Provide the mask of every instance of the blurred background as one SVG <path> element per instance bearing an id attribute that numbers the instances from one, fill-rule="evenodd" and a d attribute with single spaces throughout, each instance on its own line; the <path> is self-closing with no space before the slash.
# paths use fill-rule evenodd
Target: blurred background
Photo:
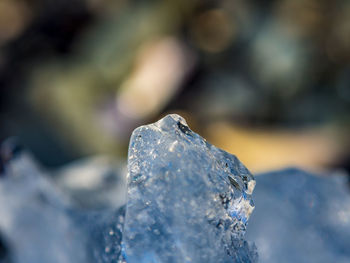
<path id="1" fill-rule="evenodd" d="M 155 121 L 168 113 L 177 113 L 186 118 L 191 128 L 217 146 L 237 155 L 252 172 L 261 172 L 292 166 L 314 171 L 334 169 L 350 170 L 350 0 L 218 0 L 164 1 L 150 0 L 0 0 L 0 141 L 14 135 L 46 167 L 53 169 L 83 157 L 104 155 L 116 160 L 125 160 L 130 134 L 137 126 Z"/>

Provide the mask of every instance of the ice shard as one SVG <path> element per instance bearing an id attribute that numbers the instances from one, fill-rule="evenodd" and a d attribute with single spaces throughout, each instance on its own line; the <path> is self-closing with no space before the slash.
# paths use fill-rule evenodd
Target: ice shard
<path id="1" fill-rule="evenodd" d="M 98 168 L 95 161 L 82 162 L 83 169 L 79 169 L 75 166 L 68 166 L 58 173 L 53 181 L 52 174 L 40 168 L 27 152 L 18 152 L 12 143 L 0 147 L 0 263 L 81 263 L 110 263 L 114 262 L 141 263 L 213 262 L 217 263 L 234 262 L 256 262 L 257 256 L 255 246 L 244 239 L 247 221 L 254 207 L 251 197 L 255 184 L 254 178 L 236 157 L 213 146 L 189 129 L 184 119 L 176 115 L 169 115 L 155 123 L 135 129 L 131 139 L 128 160 L 128 194 L 126 204 L 123 195 L 126 186 L 112 170 L 98 169 L 91 178 L 91 168 Z M 110 200 L 115 200 L 114 204 L 110 206 Z"/>
<path id="2" fill-rule="evenodd" d="M 0 156 L 2 167 L 0 174 L 0 263 L 107 263 L 116 262 L 121 252 L 121 231 L 124 220 L 125 208 L 113 206 L 111 209 L 89 210 L 82 209 L 74 205 L 69 195 L 62 191 L 48 173 L 39 167 L 29 153 L 24 151 L 17 152 L 17 146 L 13 145 L 12 141 L 7 141 L 0 147 Z M 100 174 L 102 180 L 104 175 Z"/>
<path id="3" fill-rule="evenodd" d="M 84 243 L 84 234 L 79 227 L 75 225 L 70 214 L 67 209 L 69 206 L 69 202 L 61 192 L 52 184 L 51 180 L 42 173 L 33 160 L 27 153 L 21 153 L 6 164 L 5 170 L 0 178 L 0 236 L 1 242 L 6 249 L 2 259 L 0 256 L 0 262 L 25 263 L 39 263 L 44 262 L 51 263 L 88 262 L 88 259 Z"/>
<path id="4" fill-rule="evenodd" d="M 290 263 L 298 262 L 303 263 L 325 263 L 332 262 L 343 263 L 350 262 L 350 191 L 346 175 L 335 175 L 319 176 L 297 169 L 286 169 L 281 171 L 271 172 L 256 176 L 258 186 L 254 192 L 254 199 L 256 203 L 256 209 L 251 217 L 249 227 L 246 234 L 248 239 L 253 240 L 257 246 L 260 263 L 277 263 L 281 262 Z"/>
<path id="5" fill-rule="evenodd" d="M 243 239 L 248 219 L 254 207 L 251 195 L 255 185 L 254 178 L 244 165 L 234 156 L 210 144 L 199 135 L 190 130 L 183 118 L 175 114 L 167 116 L 153 124 L 139 127 L 133 133 L 130 141 L 128 159 L 128 195 L 122 244 L 124 261 L 129 263 L 156 262 L 178 263 L 189 262 L 199 263 L 206 262 L 226 263 L 239 262 L 255 262 L 258 257 L 253 246 Z"/>

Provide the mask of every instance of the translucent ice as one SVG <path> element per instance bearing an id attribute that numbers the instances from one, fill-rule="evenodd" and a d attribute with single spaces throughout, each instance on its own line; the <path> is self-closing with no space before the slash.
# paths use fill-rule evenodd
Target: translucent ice
<path id="1" fill-rule="evenodd" d="M 226 262 L 255 262 L 257 256 L 253 247 L 248 244 L 243 238 L 247 221 L 254 207 L 251 197 L 255 184 L 254 178 L 238 159 L 234 156 L 213 146 L 197 134 L 191 131 L 183 118 L 177 115 L 169 115 L 155 123 L 140 127 L 134 131 L 130 140 L 128 162 L 128 197 L 123 236 L 123 252 L 124 260 L 129 263 L 155 262 L 174 263 L 192 262 L 196 263 L 209 262 L 221 263 Z"/>
<path id="2" fill-rule="evenodd" d="M 25 263 L 32 263 L 45 262 L 49 263 L 74 262 L 78 263 L 87 261 L 87 255 L 84 248 L 84 237 L 82 232 L 75 225 L 71 217 L 65 208 L 69 206 L 69 202 L 51 182 L 47 177 L 42 174 L 28 154 L 21 154 L 6 165 L 6 172 L 0 180 L 0 238 L 6 249 L 4 256 L 4 262 Z"/>
<path id="3" fill-rule="evenodd" d="M 256 204 L 256 209 L 251 218 L 246 237 L 256 243 L 259 255 L 259 263 L 277 263 L 281 262 L 290 263 L 298 262 L 303 263 L 323 263 L 334 262 L 341 263 L 350 262 L 350 194 L 346 176 L 316 176 L 297 169 L 290 169 L 281 171 L 264 174 L 256 177 L 258 187 L 254 192 L 254 197 Z"/>
<path id="4" fill-rule="evenodd" d="M 115 262 L 119 257 L 121 250 L 121 232 L 125 211 L 124 207 L 94 211 L 83 211 L 77 208 L 65 193 L 61 191 L 50 177 L 37 166 L 35 162 L 28 153 L 22 152 L 8 158 L 0 157 L 7 162 L 3 164 L 3 170 L 0 175 L 0 263 L 106 263 Z"/>
<path id="5" fill-rule="evenodd" d="M 106 170 L 105 164 L 91 160 L 68 166 L 57 173 L 55 180 L 36 165 L 35 161 L 26 152 L 16 153 L 6 146 L 5 155 L 0 148 L 0 251 L 0 263 L 110 263 L 115 262 L 142 263 L 213 262 L 217 263 L 248 262 L 255 262 L 257 257 L 255 247 L 244 240 L 247 221 L 254 207 L 251 197 L 255 184 L 253 177 L 237 158 L 211 145 L 198 135 L 190 130 L 183 119 L 176 115 L 170 115 L 156 123 L 138 128 L 133 134 L 130 143 L 128 163 L 128 195 L 126 203 L 123 195 L 126 185 L 114 175 L 114 168 Z M 111 206 L 111 200 L 116 200 Z"/>

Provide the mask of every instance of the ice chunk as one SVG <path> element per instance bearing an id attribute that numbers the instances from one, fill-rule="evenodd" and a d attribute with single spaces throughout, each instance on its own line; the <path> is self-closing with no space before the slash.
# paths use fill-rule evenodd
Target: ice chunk
<path id="1" fill-rule="evenodd" d="M 190 130 L 183 118 L 177 115 L 168 115 L 156 123 L 140 127 L 133 132 L 129 146 L 128 165 L 128 197 L 123 237 L 123 250 L 124 260 L 129 263 L 156 262 L 199 262 L 213 262 L 217 263 L 228 262 L 255 262 L 257 257 L 253 247 L 248 244 L 243 238 L 247 221 L 254 207 L 251 196 L 255 183 L 253 176 L 236 157 L 213 146 L 197 134 Z"/>
<path id="2" fill-rule="evenodd" d="M 97 211 L 78 209 L 69 198 L 43 170 L 39 168 L 29 154 L 23 151 L 19 153 L 7 142 L 1 148 L 2 169 L 0 179 L 0 263 L 7 263 L 104 263 L 116 262 L 121 252 L 121 231 L 124 220 L 125 208 L 114 207 Z M 91 192 L 96 192 L 91 188 Z"/>
<path id="3" fill-rule="evenodd" d="M 49 178 L 45 177 L 32 160 L 27 154 L 22 154 L 11 161 L 7 163 L 3 175 L 0 179 L 0 238 L 3 245 L 6 249 L 6 261 L 17 263 L 36 263 L 45 262 L 50 263 L 73 262 L 88 262 L 86 251 L 84 247 L 84 235 L 74 223 L 72 219 L 66 210 L 69 202 L 51 183 Z"/>
<path id="4" fill-rule="evenodd" d="M 125 205 L 126 199 L 126 162 L 116 160 L 116 158 L 112 159 L 105 156 L 99 156 L 95 157 L 89 157 L 77 160 L 59 169 L 53 176 L 55 182 L 73 201 L 78 206 L 88 210 L 92 209 L 115 208 Z"/>
<path id="5" fill-rule="evenodd" d="M 61 177 L 54 180 L 38 167 L 33 159 L 26 153 L 17 153 L 17 148 L 9 147 L 1 148 L 0 207 L 0 262 L 25 263 L 59 263 L 72 262 L 76 263 L 147 262 L 213 262 L 217 263 L 232 262 L 255 262 L 257 256 L 254 246 L 247 243 L 243 238 L 248 219 L 254 207 L 251 197 L 255 182 L 252 176 L 237 158 L 211 145 L 198 135 L 192 132 L 182 118 L 176 115 L 170 115 L 154 124 L 141 127 L 134 132 L 130 144 L 129 159 L 128 198 L 126 206 L 122 206 L 125 184 L 114 176 L 104 165 L 91 172 L 91 167 L 96 168 L 96 163 L 92 160 L 74 165 L 55 174 Z M 113 198 L 117 199 L 113 205 L 108 205 Z M 108 182 L 113 185 L 107 189 Z M 84 177 L 88 169 L 90 174 Z M 74 198 L 80 202 L 73 202 Z"/>
<path id="6" fill-rule="evenodd" d="M 118 209 L 112 209 L 108 211 L 97 211 L 93 212 L 89 211 L 84 213 L 74 215 L 75 223 L 84 231 L 86 240 L 86 247 L 89 259 L 88 262 L 95 263 L 113 263 L 117 262 L 121 254 L 122 228 L 123 229 L 125 210 L 125 206 Z"/>
<path id="7" fill-rule="evenodd" d="M 350 262 L 350 194 L 346 176 L 316 176 L 300 170 L 290 169 L 282 171 L 274 172 L 256 176 L 258 186 L 254 192 L 254 199 L 256 203 L 256 208 L 250 220 L 247 232 L 247 238 L 256 242 L 259 255 L 259 263 L 277 263 L 281 262 L 290 263 L 298 262 L 303 263 L 323 263 L 334 262 L 341 263 Z"/>

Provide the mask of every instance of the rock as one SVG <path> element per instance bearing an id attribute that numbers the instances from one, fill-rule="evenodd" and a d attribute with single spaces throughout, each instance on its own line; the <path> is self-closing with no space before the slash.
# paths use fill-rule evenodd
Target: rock
<path id="1" fill-rule="evenodd" d="M 129 263 L 158 262 L 214 262 L 218 263 L 229 262 L 256 262 L 257 256 L 254 247 L 244 240 L 243 236 L 245 232 L 247 221 L 254 207 L 251 195 L 255 185 L 255 181 L 252 175 L 236 157 L 211 145 L 204 139 L 189 129 L 184 119 L 177 115 L 168 115 L 156 123 L 140 127 L 133 132 L 130 142 L 128 160 L 128 195 L 123 236 L 123 260 Z"/>
<path id="2" fill-rule="evenodd" d="M 347 182 L 347 177 L 338 175 L 318 176 L 297 169 L 289 169 L 256 176 L 257 186 L 254 192 L 254 197 L 256 208 L 249 222 L 249 227 L 247 231 L 247 238 L 256 242 L 259 255 L 259 263 L 277 263 L 281 262 L 290 263 L 323 263 L 334 262 L 341 263 L 350 262 L 350 193 Z"/>

